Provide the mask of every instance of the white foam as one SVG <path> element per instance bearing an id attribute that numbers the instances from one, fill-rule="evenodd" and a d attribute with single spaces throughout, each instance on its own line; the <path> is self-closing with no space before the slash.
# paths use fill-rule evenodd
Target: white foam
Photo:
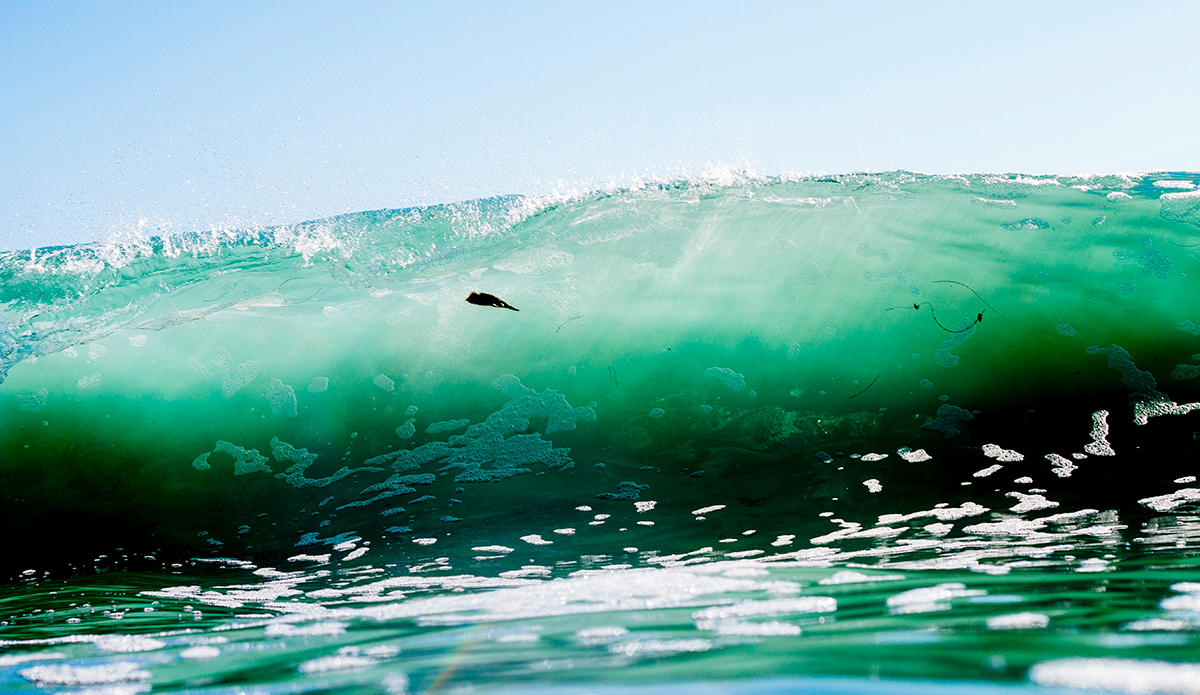
<path id="1" fill-rule="evenodd" d="M 300 555 L 291 556 L 286 559 L 290 562 L 310 562 L 328 563 L 331 557 L 331 554 L 310 555 L 311 554 L 298 554 Z"/>
<path id="2" fill-rule="evenodd" d="M 987 477 L 1002 469 L 1004 467 L 998 464 L 997 464 L 975 472 L 972 476 L 978 478 Z"/>
<path id="3" fill-rule="evenodd" d="M 1024 456 L 1018 452 L 1004 449 L 994 444 L 985 444 L 982 448 L 984 455 L 1002 462 L 1016 462 L 1024 460 Z"/>
<path id="4" fill-rule="evenodd" d="M 704 515 L 716 511 L 723 509 L 727 506 L 725 505 L 714 505 L 706 507 L 691 511 L 693 515 Z"/>
<path id="5" fill-rule="evenodd" d="M 1160 606 L 1163 610 L 1170 611 L 1181 611 L 1189 613 L 1195 613 L 1200 612 L 1200 595 L 1193 593 L 1190 593 L 1179 596 L 1169 597 L 1160 602 Z"/>
<path id="6" fill-rule="evenodd" d="M 65 685 L 76 686 L 99 685 L 136 681 L 144 681 L 152 678 L 152 673 L 141 668 L 139 664 L 131 662 L 112 662 L 94 666 L 76 666 L 65 664 L 43 665 L 30 667 L 19 671 L 21 676 L 41 686 L 48 685 Z"/>
<path id="7" fill-rule="evenodd" d="M 980 197 L 974 197 L 971 202 L 975 205 L 990 207 L 1000 207 L 1004 208 L 1017 206 L 1017 202 L 1014 200 L 1000 199 L 991 199 Z"/>
<path id="8" fill-rule="evenodd" d="M 1184 631 L 1190 629 L 1191 625 L 1188 621 L 1156 618 L 1151 618 L 1133 621 L 1121 627 L 1123 630 L 1132 631 Z"/>
<path id="9" fill-rule="evenodd" d="M 990 184 L 995 187 L 1008 189 L 1015 188 L 1019 186 L 1060 186 L 1063 184 L 1055 177 L 1039 178 L 1032 176 L 1023 176 L 1021 175 L 1010 177 L 1006 175 L 993 175 L 984 176 L 984 184 Z"/>
<path id="10" fill-rule="evenodd" d="M 904 577 L 898 574 L 867 574 L 851 570 L 841 570 L 830 576 L 818 581 L 819 585 L 840 585 L 902 580 Z"/>
<path id="11" fill-rule="evenodd" d="M 34 653 L 28 653 L 6 654 L 0 655 L 0 668 L 6 668 L 24 663 L 51 660 L 64 658 L 64 654 L 57 652 L 36 652 Z"/>
<path id="12" fill-rule="evenodd" d="M 1138 500 L 1138 502 L 1156 511 L 1163 512 L 1169 511 L 1187 502 L 1200 500 L 1200 489 L 1192 488 L 1185 488 L 1172 493 L 1155 497 L 1151 497 Z"/>
<path id="13" fill-rule="evenodd" d="M 530 534 L 519 538 L 521 540 L 531 545 L 539 546 L 552 544 L 554 542 L 546 540 L 537 534 Z"/>
<path id="14" fill-rule="evenodd" d="M 1135 389 L 1133 396 L 1135 424 L 1146 425 L 1151 417 L 1167 415 L 1183 415 L 1200 408 L 1200 402 L 1182 404 L 1177 404 L 1164 394 L 1156 389 L 1157 383 L 1152 374 L 1137 367 L 1126 350 L 1120 346 L 1114 344 L 1102 349 L 1094 345 L 1085 349 L 1088 354 L 1106 354 L 1108 366 L 1118 370 L 1122 375 L 1122 383 Z M 1200 191 L 1183 194 L 1164 194 L 1163 198 L 1172 195 L 1200 196 Z M 1167 217 L 1167 209 L 1165 205 L 1160 213 L 1163 217 Z"/>
<path id="15" fill-rule="evenodd" d="M 312 659 L 301 663 L 298 667 L 299 672 L 307 675 L 313 674 L 346 671 L 361 670 L 378 664 L 377 660 L 369 657 L 361 656 L 339 655 Z"/>
<path id="16" fill-rule="evenodd" d="M 531 632 L 519 632 L 515 633 L 502 634 L 494 638 L 496 643 L 532 643 L 540 641 L 540 636 Z"/>
<path id="17" fill-rule="evenodd" d="M 886 604 L 893 613 L 904 614 L 948 610 L 952 599 L 985 595 L 986 591 L 978 590 L 968 590 L 963 583 L 942 583 L 928 587 L 921 587 L 896 594 L 887 598 Z"/>
<path id="18" fill-rule="evenodd" d="M 1107 410 L 1099 410 L 1092 413 L 1093 424 L 1093 428 L 1091 432 L 1092 442 L 1084 446 L 1084 450 L 1089 454 L 1100 456 L 1114 456 L 1115 452 L 1107 440 L 1109 429 L 1106 419 L 1109 414 Z"/>
<path id="19" fill-rule="evenodd" d="M 361 618 L 386 621 L 415 619 L 421 626 L 450 625 L 546 618 L 551 616 L 611 613 L 640 610 L 660 611 L 681 606 L 695 610 L 698 604 L 734 595 L 749 595 L 764 592 L 771 598 L 799 592 L 799 587 L 792 582 L 768 581 L 755 577 L 726 577 L 716 573 L 731 569 L 731 563 L 712 563 L 686 567 L 627 569 L 581 570 L 557 581 L 520 578 L 504 579 L 505 584 L 473 577 L 462 578 L 474 582 L 489 581 L 487 585 L 502 587 L 490 592 L 449 593 L 361 607 L 335 608 L 328 614 L 340 618 Z M 449 578 L 431 578 L 425 584 L 437 582 L 444 590 L 455 587 Z M 471 588 L 476 585 L 462 581 L 464 587 Z M 416 578 L 402 578 L 413 583 Z"/>
<path id="20" fill-rule="evenodd" d="M 575 638 L 586 646 L 592 646 L 609 643 L 629 633 L 627 628 L 619 626 L 601 626 L 576 631 Z"/>
<path id="21" fill-rule="evenodd" d="M 1045 526 L 1043 520 L 1031 520 L 1008 518 L 1000 521 L 968 525 L 963 528 L 963 532 L 974 535 L 995 536 L 1009 536 L 1028 537 L 1033 535 Z"/>
<path id="22" fill-rule="evenodd" d="M 514 578 L 521 578 L 538 577 L 543 578 L 551 576 L 552 571 L 551 568 L 537 565 L 526 565 L 520 569 L 501 572 L 499 576 L 503 578 L 513 579 Z"/>
<path id="23" fill-rule="evenodd" d="M 959 507 L 950 507 L 941 503 L 931 510 L 914 512 L 909 514 L 886 514 L 878 516 L 877 525 L 887 525 L 909 521 L 925 517 L 933 517 L 941 521 L 955 521 L 963 518 L 981 515 L 991 510 L 971 501 L 966 501 Z"/>
<path id="24" fill-rule="evenodd" d="M 180 658 L 195 660 L 204 660 L 219 657 L 221 652 L 219 648 L 206 645 L 199 645 L 185 649 L 179 653 Z"/>
<path id="25" fill-rule="evenodd" d="M 995 630 L 1039 629 L 1047 627 L 1049 623 L 1049 617 L 1043 614 L 1031 612 L 1000 615 L 987 618 L 986 623 L 988 629 Z"/>
<path id="26" fill-rule="evenodd" d="M 868 491 L 871 493 L 877 493 L 883 490 L 881 483 L 876 479 L 870 479 L 863 482 L 863 485 L 867 487 Z"/>
<path id="27" fill-rule="evenodd" d="M 1056 454 L 1052 453 L 1045 455 L 1045 458 L 1052 463 L 1052 472 L 1057 476 L 1063 478 L 1070 477 L 1071 473 L 1078 468 L 1072 461 Z M 1027 483 L 1031 483 L 1033 479 L 1027 479 L 1023 478 L 1013 482 L 1025 481 Z"/>
<path id="28" fill-rule="evenodd" d="M 697 629 L 712 631 L 723 636 L 799 636 L 802 631 L 798 625 L 777 621 L 754 622 L 732 619 L 730 620 L 700 621 L 696 623 Z"/>
<path id="29" fill-rule="evenodd" d="M 817 545 L 823 545 L 842 540 L 860 538 L 869 538 L 882 539 L 897 536 L 904 532 L 906 528 L 895 528 L 887 526 L 879 526 L 868 529 L 863 529 L 860 524 L 853 522 L 843 522 L 841 530 L 810 539 L 810 543 Z"/>
<path id="30" fill-rule="evenodd" d="M 347 623 L 334 621 L 325 621 L 302 625 L 297 625 L 285 622 L 278 622 L 267 625 L 264 631 L 267 636 L 333 636 L 342 634 L 346 631 Z"/>
<path id="31" fill-rule="evenodd" d="M 104 652 L 123 653 L 132 653 L 158 650 L 166 646 L 164 642 L 147 637 L 136 635 L 103 635 L 96 638 L 94 644 L 96 648 Z"/>
<path id="32" fill-rule="evenodd" d="M 610 645 L 608 649 L 611 653 L 630 657 L 637 656 L 662 656 L 680 653 L 687 653 L 707 651 L 713 647 L 713 643 L 705 639 L 682 639 L 670 640 L 651 639 L 647 640 L 637 640 Z"/>
<path id="33" fill-rule="evenodd" d="M 1142 695 L 1154 693 L 1170 693 L 1180 695 L 1191 695 L 1200 694 L 1200 663 L 1173 663 L 1155 660 L 1066 658 L 1042 662 L 1033 666 L 1029 673 L 1030 680 L 1042 686 L 1097 689 Z"/>
<path id="34" fill-rule="evenodd" d="M 797 206 L 821 208 L 841 198 L 791 197 L 785 198 L 773 195 L 765 196 L 760 199 L 763 203 L 779 204 Z"/>
<path id="35" fill-rule="evenodd" d="M 697 621 L 710 621 L 734 618 L 834 612 L 837 608 L 837 600 L 831 597 L 813 596 L 805 596 L 762 600 L 748 600 L 729 605 L 714 606 L 694 612 L 691 617 Z"/>
<path id="36" fill-rule="evenodd" d="M 1022 513 L 1060 506 L 1058 502 L 1048 500 L 1043 496 L 1039 494 L 1024 494 L 1016 491 L 1006 493 L 1006 496 L 1016 498 L 1020 501 L 1009 510 L 1017 513 Z"/>
<path id="37" fill-rule="evenodd" d="M 917 449 L 919 450 L 912 451 L 898 450 L 898 455 L 906 461 L 912 463 L 928 461 L 933 458 L 923 449 Z"/>

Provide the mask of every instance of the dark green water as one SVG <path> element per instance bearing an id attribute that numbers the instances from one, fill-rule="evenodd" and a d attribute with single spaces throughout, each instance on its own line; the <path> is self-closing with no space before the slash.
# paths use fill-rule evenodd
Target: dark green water
<path id="1" fill-rule="evenodd" d="M 4 529 L 0 683 L 6 689 L 436 692 L 609 691 L 655 686 L 665 692 L 936 692 L 1100 688 L 1128 692 L 1200 692 L 1197 453 L 1200 358 L 1200 177 L 932 177 L 898 173 L 821 179 L 690 182 L 563 201 L 500 199 L 428 209 L 370 212 L 287 227 L 0 254 L 0 483 Z M 466 303 L 470 292 L 492 293 L 520 311 Z"/>

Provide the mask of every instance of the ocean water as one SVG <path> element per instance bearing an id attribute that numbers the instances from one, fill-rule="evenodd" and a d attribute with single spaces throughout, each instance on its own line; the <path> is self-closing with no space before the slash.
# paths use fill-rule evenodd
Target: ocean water
<path id="1" fill-rule="evenodd" d="M 1200 341 L 1200 174 L 928 177 L 894 174 L 680 181 L 559 200 L 508 197 L 417 209 L 371 211 L 284 227 L 232 230 L 0 253 L 0 577 L 0 688 L 12 692 L 825 693 L 1200 692 Z M 517 310 L 465 301 L 474 292 L 494 296 Z"/>

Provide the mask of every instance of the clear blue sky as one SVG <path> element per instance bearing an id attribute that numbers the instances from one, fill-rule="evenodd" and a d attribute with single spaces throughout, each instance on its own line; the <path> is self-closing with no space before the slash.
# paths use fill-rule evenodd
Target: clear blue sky
<path id="1" fill-rule="evenodd" d="M 0 249 L 77 242 L 128 232 L 184 231 L 304 220 L 342 212 L 444 202 L 501 194 L 571 191 L 650 176 L 702 175 L 709 166 L 748 168 L 762 173 L 875 171 L 1064 173 L 1200 169 L 1200 3 L 1192 2 L 608 2 L 604 3 L 324 2 L 26 2 L 0 2 Z"/>

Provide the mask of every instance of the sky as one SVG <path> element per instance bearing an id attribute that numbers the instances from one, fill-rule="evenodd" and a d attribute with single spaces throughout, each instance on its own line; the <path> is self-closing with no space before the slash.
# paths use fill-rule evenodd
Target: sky
<path id="1" fill-rule="evenodd" d="M 141 235 L 288 223 L 356 211 L 444 203 L 505 194 L 571 194 L 648 179 L 673 179 L 732 169 L 768 175 L 903 170 L 931 173 L 1095 173 L 1200 170 L 1200 50 L 1200 2 L 702 2 L 235 2 L 171 3 L 104 0 L 46 2 L 7 0 L 0 4 L 0 249 L 17 249 Z"/>

